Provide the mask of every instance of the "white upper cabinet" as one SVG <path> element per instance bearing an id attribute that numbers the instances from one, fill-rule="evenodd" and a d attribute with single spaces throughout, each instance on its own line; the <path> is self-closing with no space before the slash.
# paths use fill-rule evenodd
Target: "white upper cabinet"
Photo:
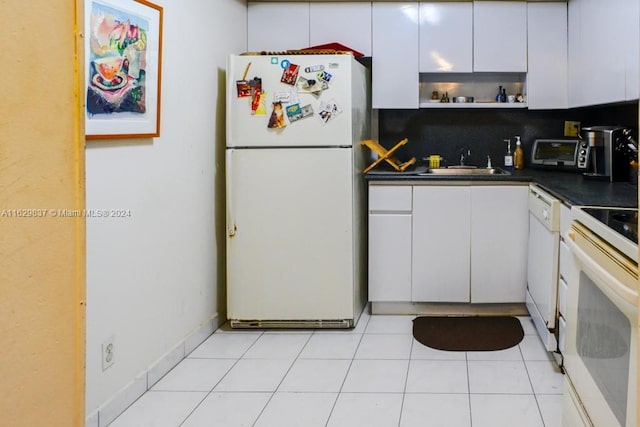
<path id="1" fill-rule="evenodd" d="M 309 47 L 309 2 L 273 3 L 248 2 L 248 51 L 252 52 L 265 51 L 282 51 L 292 49 L 299 49 Z"/>
<path id="2" fill-rule="evenodd" d="M 528 3 L 528 49 L 527 100 L 529 109 L 564 109 L 568 107 L 567 32 L 567 5 L 564 1 L 555 3 Z"/>
<path id="3" fill-rule="evenodd" d="M 315 46 L 333 42 L 338 42 L 355 50 L 362 53 L 366 56 L 371 56 L 371 4 L 360 2 L 334 3 L 310 3 L 310 45 Z"/>
<path id="4" fill-rule="evenodd" d="M 636 100 L 640 94 L 640 0 L 501 1 L 432 1 L 420 2 L 384 1 L 363 2 L 313 1 L 248 1 L 248 51 L 280 51 L 338 42 L 372 57 L 372 108 L 411 109 L 420 108 L 420 75 L 458 74 L 457 80 L 449 82 L 446 78 L 436 81 L 460 85 L 461 73 L 517 73 L 525 77 L 526 104 L 499 105 L 510 108 L 526 106 L 531 109 L 560 109 Z M 425 101 L 422 106 L 438 108 L 459 106 L 455 104 L 433 104 Z M 497 107 L 498 105 L 479 103 L 462 107 Z"/>
<path id="5" fill-rule="evenodd" d="M 432 2 L 422 2 L 419 6 L 420 13 L 419 36 L 419 71 L 425 73 L 464 73 L 473 71 L 473 3 L 469 2 L 454 3 Z"/>
<path id="6" fill-rule="evenodd" d="M 474 1 L 473 21 L 474 43 L 474 72 L 527 72 L 527 2 L 493 1 Z"/>
<path id="7" fill-rule="evenodd" d="M 622 37 L 622 43 L 626 46 L 625 50 L 626 70 L 626 99 L 631 100 L 638 99 L 640 94 L 640 22 L 638 18 L 640 15 L 640 2 L 637 0 L 623 0 L 623 8 L 626 12 L 624 16 L 625 24 L 620 26 L 623 32 Z"/>
<path id="8" fill-rule="evenodd" d="M 605 2 L 598 0 L 573 0 L 568 3 L 569 13 L 569 107 L 575 107 L 623 101 L 627 98 L 626 89 L 627 83 L 626 58 L 637 55 L 638 40 L 628 40 L 629 34 L 633 33 L 627 26 L 638 26 L 637 5 L 631 8 L 629 0 L 612 0 Z M 628 16 L 634 12 L 636 16 Z"/>
<path id="9" fill-rule="evenodd" d="M 406 108 L 417 109 L 419 105 L 419 69 L 418 65 L 419 50 L 419 6 L 417 2 L 404 3 L 390 2 L 377 2 L 372 4 L 372 108 L 395 108 L 402 109 Z"/>
<path id="10" fill-rule="evenodd" d="M 581 40 L 580 36 L 581 30 L 580 16 L 581 12 L 581 6 L 579 2 L 574 0 L 568 3 L 568 38 L 567 42 L 568 46 L 568 97 L 569 107 L 574 107 L 584 100 L 581 99 L 582 95 L 579 89 L 582 85 L 583 76 L 586 71 L 583 64 L 584 60 L 581 54 Z"/>

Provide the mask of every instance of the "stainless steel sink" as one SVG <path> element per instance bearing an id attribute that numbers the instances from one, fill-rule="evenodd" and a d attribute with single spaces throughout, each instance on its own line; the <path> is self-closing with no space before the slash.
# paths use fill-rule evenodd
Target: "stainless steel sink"
<path id="1" fill-rule="evenodd" d="M 441 175 L 510 175 L 510 172 L 503 169 L 497 168 L 480 168 L 471 166 L 467 166 L 461 167 L 457 167 L 441 168 L 433 169 L 429 169 L 423 174 L 426 175 L 434 174 Z"/>

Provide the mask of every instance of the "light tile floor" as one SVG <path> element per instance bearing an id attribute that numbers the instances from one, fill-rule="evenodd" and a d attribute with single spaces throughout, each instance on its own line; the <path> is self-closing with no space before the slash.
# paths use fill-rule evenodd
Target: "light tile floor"
<path id="1" fill-rule="evenodd" d="M 196 427 L 316 427 L 436 427 L 509 427 L 560 426 L 563 377 L 555 363 L 542 346 L 530 318 L 520 317 L 526 335 L 518 347 L 496 352 L 445 352 L 423 346 L 412 338 L 412 316 L 369 315 L 366 309 L 356 328 L 348 331 L 327 330 L 301 331 L 236 331 L 224 326 L 211 336 L 112 423 L 111 427 L 175 426 Z"/>

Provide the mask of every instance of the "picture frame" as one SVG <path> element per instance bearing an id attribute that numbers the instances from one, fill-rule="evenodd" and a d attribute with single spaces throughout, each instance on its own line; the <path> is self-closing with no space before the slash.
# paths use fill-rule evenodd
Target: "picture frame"
<path id="1" fill-rule="evenodd" d="M 151 138 L 160 136 L 162 45 L 163 8 L 146 0 L 85 0 L 85 134 L 87 140 L 98 139 Z"/>

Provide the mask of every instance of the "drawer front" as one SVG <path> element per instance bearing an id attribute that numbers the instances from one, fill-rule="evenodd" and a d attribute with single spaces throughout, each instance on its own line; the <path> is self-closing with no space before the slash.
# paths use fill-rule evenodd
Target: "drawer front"
<path id="1" fill-rule="evenodd" d="M 560 316 L 559 321 L 559 338 L 558 347 L 561 353 L 565 354 L 565 346 L 566 326 L 566 322 L 564 318 Z"/>
<path id="2" fill-rule="evenodd" d="M 369 187 L 369 212 L 412 212 L 412 186 L 380 186 L 377 185 Z"/>
<path id="3" fill-rule="evenodd" d="M 559 279 L 559 285 L 558 289 L 559 297 L 559 311 L 561 315 L 566 315 L 567 311 L 567 296 L 568 286 L 566 282 L 562 279 Z"/>

